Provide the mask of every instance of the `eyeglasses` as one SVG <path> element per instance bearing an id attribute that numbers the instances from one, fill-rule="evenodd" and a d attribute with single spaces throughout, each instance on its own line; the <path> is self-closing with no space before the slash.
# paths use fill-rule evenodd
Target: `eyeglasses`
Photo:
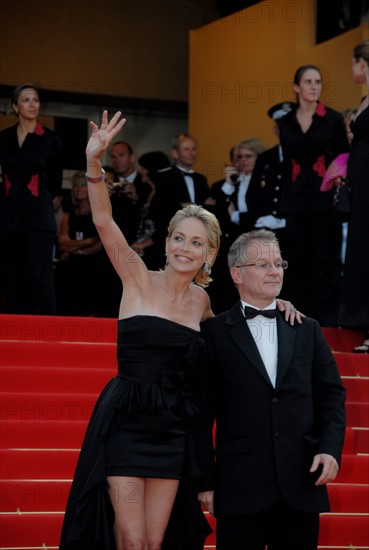
<path id="1" fill-rule="evenodd" d="M 253 266 L 261 270 L 265 271 L 270 270 L 274 268 L 277 270 L 284 270 L 288 268 L 288 261 L 284 260 L 282 260 L 274 263 L 268 262 L 259 262 L 251 263 L 240 265 L 234 267 L 240 268 L 248 266 Z"/>

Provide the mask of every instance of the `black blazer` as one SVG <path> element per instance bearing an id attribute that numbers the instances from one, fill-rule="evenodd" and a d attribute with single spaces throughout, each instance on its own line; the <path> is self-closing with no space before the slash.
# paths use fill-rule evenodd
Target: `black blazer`
<path id="1" fill-rule="evenodd" d="M 156 191 L 151 204 L 151 210 L 156 230 L 153 236 L 153 240 L 161 250 L 163 252 L 168 225 L 170 220 L 177 211 L 182 208 L 182 203 L 192 203 L 190 198 L 184 177 L 184 173 L 174 165 L 170 168 L 165 169 L 157 172 L 155 181 L 156 185 Z M 193 178 L 195 195 L 195 204 L 203 206 L 210 193 L 206 178 L 200 173 L 195 172 L 189 175 Z"/>
<path id="2" fill-rule="evenodd" d="M 222 187 L 225 182 L 225 179 L 212 183 L 210 190 L 211 197 L 215 199 L 216 203 L 213 209 L 213 211 L 217 218 L 220 224 L 222 233 L 222 238 L 227 244 L 226 254 L 228 251 L 229 247 L 241 232 L 239 224 L 232 223 L 228 210 L 230 204 L 232 201 L 236 209 L 238 209 L 238 200 L 237 196 L 238 186 L 236 183 L 234 192 L 230 195 L 225 194 L 222 190 Z"/>
<path id="3" fill-rule="evenodd" d="M 328 453 L 340 461 L 344 438 L 345 424 L 344 400 L 345 392 L 334 359 L 317 322 L 306 317 L 301 325 L 291 326 L 284 321 L 281 313 L 277 313 L 278 361 L 276 388 L 272 386 L 252 335 L 243 316 L 239 302 L 230 310 L 205 322 L 202 327 L 208 350 L 206 365 L 207 404 L 196 432 L 202 478 L 201 490 L 215 489 L 215 514 L 243 514 L 263 511 L 274 505 L 280 493 L 293 508 L 314 512 L 329 511 L 327 487 L 314 485 L 318 475 L 309 473 L 314 454 Z M 211 431 L 214 418 L 216 419 L 216 468 L 212 449 Z"/>

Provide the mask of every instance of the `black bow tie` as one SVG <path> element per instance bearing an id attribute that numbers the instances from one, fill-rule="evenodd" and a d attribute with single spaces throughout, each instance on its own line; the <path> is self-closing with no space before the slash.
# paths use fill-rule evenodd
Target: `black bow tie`
<path id="1" fill-rule="evenodd" d="M 268 318 L 276 318 L 276 309 L 263 310 L 259 310 L 252 307 L 246 306 L 244 308 L 245 319 L 252 319 L 258 315 L 261 315 Z"/>

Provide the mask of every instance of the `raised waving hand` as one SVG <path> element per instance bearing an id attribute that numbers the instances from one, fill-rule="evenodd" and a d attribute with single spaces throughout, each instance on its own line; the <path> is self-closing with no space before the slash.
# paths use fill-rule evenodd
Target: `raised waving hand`
<path id="1" fill-rule="evenodd" d="M 92 133 L 86 148 L 87 166 L 88 172 L 91 177 L 95 175 L 89 173 L 89 168 L 95 165 L 95 162 L 98 161 L 113 139 L 120 131 L 123 127 L 127 119 L 121 117 L 122 113 L 118 111 L 109 122 L 108 118 L 108 114 L 106 110 L 103 112 L 102 121 L 100 127 L 92 121 L 90 123 Z"/>

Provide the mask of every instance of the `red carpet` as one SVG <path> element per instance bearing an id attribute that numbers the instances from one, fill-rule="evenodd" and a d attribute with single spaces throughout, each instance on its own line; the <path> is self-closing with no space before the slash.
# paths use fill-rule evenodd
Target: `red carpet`
<path id="1" fill-rule="evenodd" d="M 116 373 L 115 354 L 116 322 L 110 319 L 16 316 L 0 315 L 0 382 L 1 386 L 0 449 L 0 550 L 11 549 L 26 550 L 57 549 L 64 509 L 80 446 L 89 416 L 97 396 L 105 384 Z M 334 484 L 329 485 L 332 513 L 322 515 L 319 549 L 369 549 L 369 355 L 358 356 L 349 352 L 353 346 L 360 343 L 362 335 L 354 331 L 335 329 L 325 329 L 326 338 L 334 352 L 347 392 L 347 410 L 348 426 L 341 470 Z M 215 536 L 210 536 L 206 548 L 215 548 Z"/>

